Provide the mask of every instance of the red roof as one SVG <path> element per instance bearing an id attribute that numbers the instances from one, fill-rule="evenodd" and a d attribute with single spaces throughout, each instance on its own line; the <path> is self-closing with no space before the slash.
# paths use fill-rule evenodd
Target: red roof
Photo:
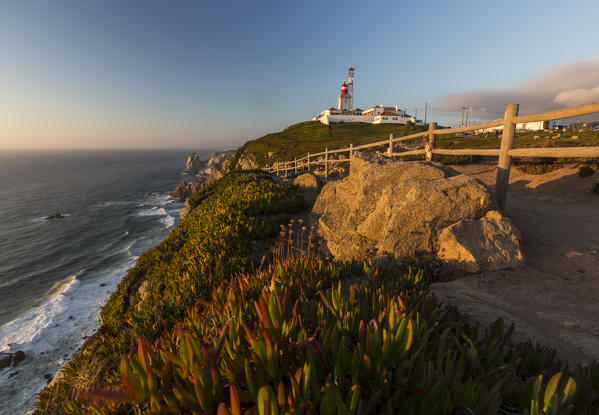
<path id="1" fill-rule="evenodd" d="M 402 115 L 394 111 L 392 112 L 388 111 L 384 111 L 384 112 L 377 114 L 377 116 L 383 115 L 394 116 L 400 116 Z"/>

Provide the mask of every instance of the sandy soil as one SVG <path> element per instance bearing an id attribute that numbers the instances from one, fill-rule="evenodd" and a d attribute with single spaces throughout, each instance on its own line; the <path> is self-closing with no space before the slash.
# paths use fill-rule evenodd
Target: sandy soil
<path id="1" fill-rule="evenodd" d="M 527 265 L 519 269 L 499 271 L 470 276 L 451 282 L 432 285 L 431 290 L 442 300 L 454 304 L 463 312 L 484 323 L 489 323 L 501 316 L 507 321 L 516 323 L 515 340 L 531 339 L 556 348 L 558 355 L 572 363 L 585 363 L 599 358 L 599 196 L 588 191 L 599 178 L 597 174 L 587 178 L 579 178 L 577 165 L 570 165 L 559 170 L 543 175 L 528 175 L 512 167 L 505 212 L 522 232 Z M 496 172 L 495 161 L 491 161 L 465 166 L 455 166 L 456 170 L 478 178 L 489 186 L 494 187 Z"/>

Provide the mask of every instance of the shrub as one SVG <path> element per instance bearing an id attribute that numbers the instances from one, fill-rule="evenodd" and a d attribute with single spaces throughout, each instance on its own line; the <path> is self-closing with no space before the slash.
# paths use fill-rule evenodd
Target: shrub
<path id="1" fill-rule="evenodd" d="M 586 164 L 580 166 L 578 171 L 578 175 L 581 177 L 587 177 L 591 176 L 595 173 L 595 169 L 593 169 L 590 165 Z"/>
<path id="2" fill-rule="evenodd" d="M 545 174 L 563 167 L 563 163 L 557 159 L 549 158 L 523 158 L 515 161 L 514 163 L 517 169 L 523 172 L 530 174 L 536 175 Z"/>

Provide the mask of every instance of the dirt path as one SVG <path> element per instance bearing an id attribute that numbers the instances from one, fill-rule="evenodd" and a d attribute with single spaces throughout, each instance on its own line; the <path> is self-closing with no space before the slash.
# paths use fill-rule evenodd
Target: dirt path
<path id="1" fill-rule="evenodd" d="M 531 339 L 556 348 L 558 355 L 572 363 L 583 363 L 594 359 L 599 360 L 599 197 L 589 191 L 598 176 L 579 178 L 577 165 L 571 165 L 554 172 L 538 176 L 525 174 L 514 168 L 510 171 L 510 184 L 505 212 L 522 232 L 527 265 L 520 269 L 493 272 L 471 276 L 447 283 L 432 285 L 431 290 L 441 299 L 456 305 L 460 310 L 484 323 L 489 323 L 500 317 L 516 323 L 515 336 L 517 340 Z M 494 161 L 480 164 L 454 167 L 459 171 L 476 177 L 490 186 L 494 185 L 496 170 Z"/>

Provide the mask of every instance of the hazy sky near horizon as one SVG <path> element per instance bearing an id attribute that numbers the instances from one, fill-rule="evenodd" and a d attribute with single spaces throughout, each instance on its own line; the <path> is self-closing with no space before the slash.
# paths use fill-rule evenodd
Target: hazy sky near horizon
<path id="1" fill-rule="evenodd" d="M 233 147 L 251 139 L 312 117 L 321 110 L 334 105 L 348 65 L 356 63 L 355 104 L 363 108 L 376 104 L 397 105 L 422 117 L 425 101 L 433 104 L 428 119 L 451 125 L 459 121 L 459 107 L 472 104 L 474 120 L 492 119 L 510 99 L 521 104 L 521 113 L 599 100 L 599 4 L 595 1 L 560 1 L 546 0 L 378 2 L 336 1 L 230 1 L 226 2 L 129 0 L 0 0 L 0 148 L 174 147 L 197 148 Z"/>

